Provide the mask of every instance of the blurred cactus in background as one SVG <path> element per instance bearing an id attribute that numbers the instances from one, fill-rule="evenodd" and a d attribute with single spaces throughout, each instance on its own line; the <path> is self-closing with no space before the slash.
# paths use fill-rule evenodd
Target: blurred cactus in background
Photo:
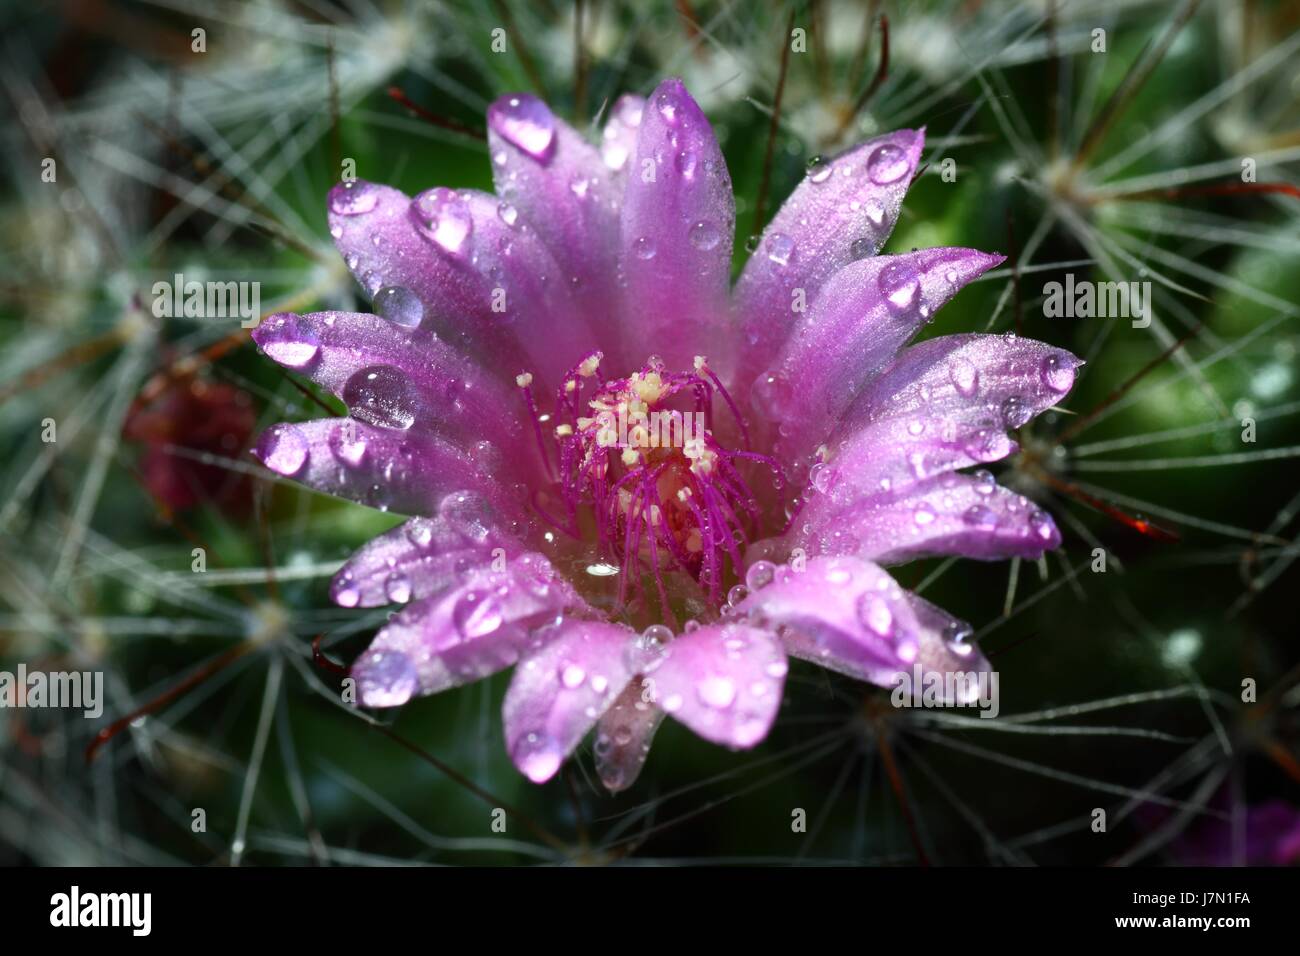
<path id="1" fill-rule="evenodd" d="M 1300 10 L 1285 1 L 815 0 L 757 3 L 698 0 L 228 2 L 71 0 L 8 9 L 0 83 L 6 107 L 0 338 L 0 863 L 166 864 L 613 863 L 1103 864 L 1293 863 L 1300 798 L 1300 658 L 1291 593 L 1300 551 L 1300 317 Z M 1085 359 L 1069 397 L 1017 430 L 1018 452 L 992 466 L 998 480 L 1054 514 L 1064 545 L 1041 559 L 988 564 L 933 557 L 893 569 L 902 585 L 969 622 L 1000 678 L 1000 713 L 891 707 L 891 692 L 793 661 L 773 730 L 759 748 L 733 754 L 666 722 L 637 784 L 613 796 L 600 786 L 590 740 L 551 782 L 537 787 L 516 773 L 500 742 L 506 674 L 387 711 L 357 708 L 343 677 L 395 608 L 343 609 L 331 600 L 329 581 L 352 552 L 402 519 L 284 482 L 250 452 L 270 424 L 342 414 L 339 399 L 257 353 L 252 327 L 272 313 L 391 310 L 354 279 L 333 247 L 326 198 L 337 182 L 358 178 L 416 194 L 434 186 L 492 190 L 485 110 L 503 93 L 531 92 L 598 146 L 622 94 L 648 95 L 667 76 L 681 76 L 715 130 L 735 188 L 737 275 L 784 198 L 847 147 L 894 129 L 926 127 L 925 153 L 884 253 L 947 245 L 999 251 L 1008 258 L 953 300 L 920 336 L 997 332 L 1037 339 Z M 24 669 L 103 673 L 103 714 L 6 703 L 4 677 Z M 1062 290 L 1134 284 L 1129 313 L 1101 317 Z"/>

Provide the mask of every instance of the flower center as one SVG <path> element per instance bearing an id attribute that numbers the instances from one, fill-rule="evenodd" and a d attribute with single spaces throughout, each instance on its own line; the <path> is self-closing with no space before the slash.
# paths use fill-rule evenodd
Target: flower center
<path id="1" fill-rule="evenodd" d="M 715 608 L 722 605 L 726 582 L 742 575 L 742 549 L 759 535 L 763 506 L 740 471 L 747 461 L 770 467 L 780 489 L 785 479 L 776 460 L 748 450 L 748 431 L 736 405 L 704 358 L 696 356 L 692 371 L 672 372 L 656 356 L 627 378 L 607 379 L 601 375 L 602 353 L 592 352 L 567 374 L 556 394 L 553 414 L 544 414 L 533 399 L 531 374 L 516 377 L 534 422 L 537 440 L 554 484 L 535 498 L 534 506 L 549 523 L 578 540 L 596 540 L 598 549 L 616 562 L 619 570 L 618 604 L 658 602 L 665 619 L 676 619 L 669 596 L 670 582 L 677 577 L 692 580 Z M 744 449 L 727 448 L 715 437 L 714 398 L 726 405 Z"/>

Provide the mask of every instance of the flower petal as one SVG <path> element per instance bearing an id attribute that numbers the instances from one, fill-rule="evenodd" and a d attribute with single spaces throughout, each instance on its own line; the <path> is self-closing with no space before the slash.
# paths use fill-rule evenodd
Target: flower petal
<path id="1" fill-rule="evenodd" d="M 398 190 L 358 180 L 336 185 L 329 195 L 331 233 L 349 268 L 365 290 L 382 307 L 392 288 L 411 293 L 419 304 L 420 327 L 432 329 L 456 347 L 513 376 L 526 368 L 552 387 L 591 348 L 592 338 L 584 313 L 575 307 L 554 257 L 513 205 L 486 193 L 435 188 L 410 199 Z"/>
<path id="2" fill-rule="evenodd" d="M 515 92 L 499 98 L 488 109 L 488 135 L 496 195 L 516 207 L 523 221 L 533 228 L 552 254 L 559 268 L 558 280 L 571 284 L 578 305 L 587 315 L 608 316 L 616 309 L 619 223 L 622 187 L 598 150 L 533 95 Z M 605 330 L 598 326 L 589 348 L 609 348 L 611 344 L 598 338 Z"/>
<path id="3" fill-rule="evenodd" d="M 444 594 L 416 601 L 394 616 L 352 667 L 361 705 L 376 707 L 398 706 L 416 694 L 427 695 L 484 678 L 515 663 L 522 655 L 541 646 L 554 635 L 556 619 L 568 609 L 587 610 L 581 599 L 542 555 L 530 552 L 511 561 L 503 572 L 481 569 L 467 575 L 461 585 Z"/>
<path id="4" fill-rule="evenodd" d="M 787 666 L 780 644 L 769 632 L 743 623 L 728 622 L 696 629 L 679 636 L 667 644 L 667 654 L 648 678 L 653 682 L 654 701 L 666 712 L 705 739 L 735 749 L 747 749 L 758 744 L 766 736 L 779 708 Z"/>
<path id="5" fill-rule="evenodd" d="M 884 569 L 858 557 L 818 557 L 810 558 L 800 572 L 789 566 L 779 567 L 771 583 L 753 592 L 735 608 L 735 616 L 778 629 L 788 653 L 818 665 L 879 686 L 892 687 L 905 675 L 910 681 L 913 668 L 919 665 L 923 673 L 986 670 L 989 666 L 977 649 L 963 640 L 970 627 L 900 587 Z"/>
<path id="6" fill-rule="evenodd" d="M 444 497 L 435 518 L 416 517 L 368 542 L 351 557 L 336 574 L 331 583 L 331 598 L 344 607 L 373 607 L 391 603 L 404 603 L 437 594 L 460 582 L 470 572 L 482 569 L 497 557 L 509 560 L 525 550 L 518 536 L 519 526 L 505 524 L 482 498 L 466 493 L 455 493 Z"/>
<path id="7" fill-rule="evenodd" d="M 598 722 L 594 749 L 596 769 L 603 785 L 613 794 L 629 788 L 638 777 L 646 761 L 654 735 L 663 719 L 664 713 L 648 699 L 650 688 L 654 686 L 650 678 L 643 677 L 628 684 Z"/>
<path id="8" fill-rule="evenodd" d="M 374 426 L 349 418 L 334 418 L 273 425 L 263 433 L 253 454 L 271 471 L 321 492 L 361 503 L 381 510 L 407 514 L 433 514 L 445 494 L 463 490 L 477 493 L 508 515 L 519 518 L 521 505 L 480 458 L 435 435 Z"/>
<path id="9" fill-rule="evenodd" d="M 1024 496 L 998 486 L 987 472 L 971 476 L 950 472 L 912 485 L 895 495 L 865 497 L 840 508 L 818 508 L 802 517 L 796 543 L 811 553 L 848 554 L 883 563 L 897 563 L 931 555 L 958 555 L 985 561 L 1017 557 L 1036 559 L 1060 545 L 1061 537 L 1052 518 Z"/>
<path id="10" fill-rule="evenodd" d="M 370 313 L 323 312 L 303 315 L 282 312 L 268 317 L 251 334 L 265 354 L 288 368 L 306 375 L 354 408 L 357 417 L 385 418 L 385 408 L 412 419 L 410 427 L 440 433 L 469 445 L 495 435 L 516 446 L 524 432 L 522 420 L 523 403 L 501 381 L 461 355 L 429 330 L 407 328 Z M 391 409 L 394 401 L 405 403 L 405 408 Z M 376 384 L 386 389 L 387 394 L 376 394 Z"/>
<path id="11" fill-rule="evenodd" d="M 534 783 L 543 783 L 557 772 L 561 764 L 621 693 L 633 676 L 627 662 L 627 647 L 635 638 L 635 632 L 623 625 L 591 621 L 569 621 L 559 625 L 546 645 L 518 663 L 503 703 L 503 722 L 508 752 L 516 766 Z"/>
<path id="12" fill-rule="evenodd" d="M 778 568 L 774 580 L 751 594 L 735 608 L 735 615 L 778 630 L 789 654 L 884 687 L 899 669 L 913 660 L 919 647 L 916 626 L 906 592 L 881 568 L 857 557 L 812 557 L 799 572 L 789 565 Z"/>
<path id="13" fill-rule="evenodd" d="M 911 483 L 948 471 L 999 460 L 1017 449 L 1006 433 L 1024 425 L 1043 410 L 1061 401 L 1071 388 L 1080 360 L 1066 351 L 1033 340 L 1003 335 L 951 335 L 928 340 L 905 349 L 893 364 L 865 388 L 845 416 L 829 444 L 830 458 L 815 476 L 820 494 L 810 497 L 809 506 L 815 510 L 860 496 L 896 493 Z"/>
<path id="14" fill-rule="evenodd" d="M 854 261 L 877 254 L 892 230 L 924 146 L 924 130 L 903 129 L 869 140 L 810 170 L 764 231 L 762 242 L 747 262 L 735 288 L 736 313 L 744 331 L 745 355 L 742 381 L 748 381 L 771 364 L 799 317 L 791 310 L 795 288 L 802 289 L 806 301 L 812 303 L 830 277 Z"/>
<path id="15" fill-rule="evenodd" d="M 707 353 L 720 361 L 730 357 L 721 337 L 729 327 L 726 310 L 735 217 L 731 181 L 710 124 L 679 79 L 664 80 L 651 96 L 641 118 L 633 166 L 629 171 L 622 214 L 622 271 L 625 281 L 622 321 L 625 347 L 645 354 L 625 354 L 624 360 L 638 366 L 648 354 L 659 354 L 671 368 L 689 368 L 694 355 Z"/>
<path id="16" fill-rule="evenodd" d="M 780 421 L 780 442 L 786 455 L 797 459 L 825 440 L 833 425 L 875 374 L 894 359 L 899 349 L 964 285 L 1001 261 L 1003 257 L 961 248 L 934 248 L 897 256 L 881 256 L 850 264 L 834 275 L 816 298 L 799 329 L 787 342 L 776 362 L 754 383 L 754 401 L 767 421 Z"/>

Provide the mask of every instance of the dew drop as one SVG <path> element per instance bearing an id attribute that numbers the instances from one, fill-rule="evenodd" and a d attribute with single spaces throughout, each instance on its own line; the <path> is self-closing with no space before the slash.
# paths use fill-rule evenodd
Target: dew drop
<path id="1" fill-rule="evenodd" d="M 461 638 L 468 640 L 484 637 L 497 631 L 503 623 L 504 618 L 496 599 L 490 595 L 479 596 L 472 592 L 462 595 L 453 608 L 452 613 L 453 624 Z"/>
<path id="2" fill-rule="evenodd" d="M 710 222 L 703 220 L 694 223 L 689 232 L 689 241 L 697 250 L 708 251 L 717 247 L 721 238 L 719 230 Z"/>
<path id="3" fill-rule="evenodd" d="M 911 267 L 902 261 L 889 262 L 882 270 L 878 278 L 878 285 L 881 293 L 884 297 L 888 308 L 896 314 L 908 309 L 916 302 L 920 288 L 919 277 Z"/>
<path id="4" fill-rule="evenodd" d="M 906 151 L 895 145 L 887 143 L 878 147 L 872 152 L 867 161 L 867 173 L 872 182 L 878 185 L 886 185 L 894 183 L 903 178 L 911 169 Z"/>
<path id="5" fill-rule="evenodd" d="M 311 323 L 304 318 L 292 313 L 278 313 L 267 318 L 259 328 L 259 344 L 263 351 L 276 362 L 290 368 L 303 368 L 312 362 L 319 353 L 319 339 Z"/>
<path id="6" fill-rule="evenodd" d="M 656 255 L 656 249 L 654 241 L 646 236 L 641 236 L 634 241 L 633 246 L 634 255 L 639 259 L 644 260 L 650 260 Z"/>
<path id="7" fill-rule="evenodd" d="M 379 198 L 379 189 L 371 183 L 361 180 L 353 180 L 337 184 L 330 191 L 328 199 L 329 208 L 333 213 L 343 216 L 354 216 L 369 213 L 376 208 Z"/>
<path id="8" fill-rule="evenodd" d="M 867 237 L 861 237 L 851 241 L 849 249 L 852 260 L 859 260 L 871 257 L 875 251 L 875 244 L 873 240 Z"/>
<path id="9" fill-rule="evenodd" d="M 997 515 L 993 510 L 984 505 L 976 504 L 971 506 L 963 513 L 963 520 L 970 525 L 981 528 L 991 528 L 998 523 Z"/>
<path id="10" fill-rule="evenodd" d="M 971 360 L 959 356 L 951 361 L 948 366 L 949 378 L 960 395 L 970 398 L 977 391 L 979 383 L 978 369 Z"/>
<path id="11" fill-rule="evenodd" d="M 364 460 L 367 450 L 366 438 L 355 421 L 344 419 L 331 432 L 328 442 L 331 452 L 338 461 L 351 468 L 359 467 Z"/>
<path id="12" fill-rule="evenodd" d="M 794 240 L 789 236 L 779 233 L 775 233 L 768 238 L 766 245 L 769 260 L 781 266 L 785 266 L 789 263 L 794 252 L 795 246 Z"/>
<path id="13" fill-rule="evenodd" d="M 441 186 L 421 193 L 413 202 L 414 212 L 420 233 L 449 253 L 459 254 L 472 233 L 473 221 L 467 201 L 454 191 Z"/>
<path id="14" fill-rule="evenodd" d="M 291 425 L 280 424 L 273 426 L 265 432 L 259 443 L 258 456 L 268 468 L 284 476 L 293 476 L 300 472 L 307 463 L 310 452 L 307 440 L 301 433 L 299 429 Z"/>
<path id="15" fill-rule="evenodd" d="M 408 701 L 418 687 L 418 675 L 412 660 L 405 653 L 386 649 L 370 651 L 363 655 L 354 668 L 356 674 L 360 701 L 363 705 L 371 707 L 389 707 L 398 706 Z"/>
<path id="16" fill-rule="evenodd" d="M 721 710 L 730 707 L 736 698 L 736 689 L 733 681 L 729 678 L 715 675 L 702 679 L 697 685 L 696 692 L 701 702 L 710 707 Z"/>
<path id="17" fill-rule="evenodd" d="M 1048 355 L 1043 360 L 1040 367 L 1040 377 L 1043 384 L 1053 391 L 1059 393 L 1067 392 L 1072 387 L 1075 377 L 1075 373 L 1073 369 L 1065 365 L 1057 355 Z"/>
<path id="18" fill-rule="evenodd" d="M 411 599 L 412 593 L 411 583 L 407 575 L 401 572 L 395 572 L 387 578 L 385 585 L 385 593 L 390 601 L 396 603 L 406 603 Z"/>
<path id="19" fill-rule="evenodd" d="M 423 306 L 419 298 L 408 289 L 397 286 L 389 286 L 380 289 L 375 296 L 374 305 L 376 312 L 383 318 L 397 325 L 407 328 L 418 328 L 423 318 Z"/>
<path id="20" fill-rule="evenodd" d="M 776 565 L 770 561 L 760 560 L 755 562 L 746 572 L 745 583 L 751 592 L 758 591 L 772 583 L 776 575 Z"/>
<path id="21" fill-rule="evenodd" d="M 534 159 L 543 162 L 549 161 L 555 137 L 554 118 L 550 110 L 542 100 L 529 94 L 517 94 L 496 100 L 488 110 L 488 124 L 493 131 Z"/>
<path id="22" fill-rule="evenodd" d="M 415 422 L 418 397 L 415 387 L 405 372 L 393 366 L 376 365 L 364 368 L 354 373 L 344 385 L 342 397 L 353 417 L 368 424 L 395 429 L 408 429 Z"/>

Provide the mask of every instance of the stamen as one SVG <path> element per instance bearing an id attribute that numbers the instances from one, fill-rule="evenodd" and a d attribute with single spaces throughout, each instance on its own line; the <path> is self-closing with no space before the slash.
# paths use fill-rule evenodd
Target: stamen
<path id="1" fill-rule="evenodd" d="M 549 429 L 558 454 L 543 453 L 549 468 L 558 459 L 557 486 L 568 515 L 568 529 L 537 500 L 534 504 L 548 522 L 576 536 L 582 510 L 591 510 L 598 547 L 619 561 L 622 571 L 617 598 L 620 603 L 649 600 L 642 574 L 649 572 L 664 619 L 674 621 L 666 573 L 672 569 L 690 576 L 718 606 L 724 592 L 724 558 L 732 575 L 739 577 L 742 570 L 741 547 L 759 535 L 760 502 L 736 466 L 751 460 L 772 470 L 778 490 L 786 484 L 780 464 L 765 455 L 723 448 L 713 436 L 713 398 L 716 392 L 731 411 L 747 449 L 750 435 L 738 408 L 703 356 L 697 356 L 692 371 L 671 372 L 654 356 L 641 369 L 620 380 L 601 377 L 601 352 L 587 355 L 565 375 L 555 393 L 556 422 Z M 518 376 L 540 443 L 550 418 L 539 413 L 532 400 L 530 375 Z M 595 394 L 583 396 L 583 384 L 594 379 Z"/>

